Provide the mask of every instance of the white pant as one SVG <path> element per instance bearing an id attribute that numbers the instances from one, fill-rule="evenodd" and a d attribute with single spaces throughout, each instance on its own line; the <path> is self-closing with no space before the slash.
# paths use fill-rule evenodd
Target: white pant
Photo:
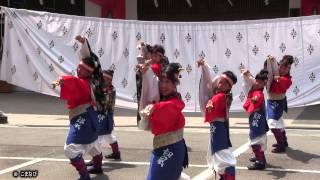
<path id="1" fill-rule="evenodd" d="M 226 168 L 230 166 L 236 166 L 237 161 L 233 154 L 231 150 L 231 148 L 225 149 L 220 150 L 214 153 L 211 152 L 211 141 L 209 137 L 209 144 L 207 154 L 207 158 L 206 156 L 208 166 L 212 169 L 219 174 L 224 174 Z"/>
<path id="2" fill-rule="evenodd" d="M 232 152 L 230 148 L 228 149 L 224 149 L 214 153 L 215 154 L 211 155 L 211 151 L 208 152 L 207 157 L 207 162 L 210 168 L 215 170 L 218 174 L 224 174 L 226 168 L 230 166 L 236 166 L 236 158 L 234 157 Z"/>
<path id="3" fill-rule="evenodd" d="M 267 134 L 262 134 L 264 135 L 259 136 L 252 140 L 251 141 L 249 137 L 249 139 L 250 145 L 249 143 L 250 148 L 252 145 L 261 145 L 262 150 L 265 151 L 267 150 Z"/>
<path id="4" fill-rule="evenodd" d="M 98 136 L 98 142 L 100 146 L 106 143 L 107 142 L 109 143 L 107 144 L 112 144 L 116 142 L 117 141 L 116 139 L 116 135 L 115 137 L 112 133 L 110 134 Z"/>
<path id="5" fill-rule="evenodd" d="M 279 120 L 272 119 L 268 119 L 268 125 L 270 129 L 283 129 L 285 128 L 283 118 L 281 117 L 280 116 Z"/>
<path id="6" fill-rule="evenodd" d="M 68 145 L 66 144 L 65 143 L 64 150 L 65 156 L 70 159 L 73 159 L 79 156 L 80 155 L 84 156 L 87 153 L 91 156 L 93 157 L 97 155 L 101 154 L 100 146 L 98 142 L 98 140 L 97 140 L 92 143 L 88 144 L 76 144 L 72 143 Z"/>

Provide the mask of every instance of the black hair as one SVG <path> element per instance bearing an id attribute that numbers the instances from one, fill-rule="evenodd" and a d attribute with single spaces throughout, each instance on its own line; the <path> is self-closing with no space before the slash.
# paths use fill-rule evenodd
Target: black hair
<path id="1" fill-rule="evenodd" d="M 146 43 L 145 48 L 147 51 L 147 52 L 152 53 L 153 51 L 153 47 L 151 45 L 147 44 Z"/>
<path id="2" fill-rule="evenodd" d="M 182 69 L 182 66 L 178 63 L 170 63 L 162 69 L 162 75 L 165 75 L 167 78 L 168 79 L 174 84 L 179 83 L 179 71 L 181 67 Z"/>
<path id="3" fill-rule="evenodd" d="M 162 57 L 161 62 L 163 66 L 167 66 L 169 64 L 169 60 L 167 56 L 163 56 L 163 59 Z"/>
<path id="4" fill-rule="evenodd" d="M 106 70 L 103 70 L 102 72 L 103 74 L 107 74 L 113 77 L 114 71 L 110 69 Z"/>
<path id="5" fill-rule="evenodd" d="M 294 60 L 293 61 L 293 56 L 289 55 L 284 55 L 281 61 L 280 60 L 280 65 L 282 65 L 287 66 L 293 64 Z"/>
<path id="6" fill-rule="evenodd" d="M 267 60 L 265 60 L 264 63 L 263 68 L 266 69 L 267 69 Z"/>
<path id="7" fill-rule="evenodd" d="M 152 53 L 161 53 L 164 57 L 165 52 L 164 47 L 161 45 L 156 44 L 156 46 L 155 44 L 152 48 Z"/>
<path id="8" fill-rule="evenodd" d="M 89 59 L 93 62 L 89 64 L 93 64 L 94 71 L 93 74 L 99 74 L 100 68 L 101 70 L 101 65 L 100 65 L 98 56 L 93 52 L 89 43 L 87 39 L 86 41 L 87 41 L 88 48 L 90 53 L 90 57 L 85 58 L 85 59 Z"/>
<path id="9" fill-rule="evenodd" d="M 262 80 L 263 81 L 268 79 L 268 71 L 264 69 L 260 70 L 260 71 L 257 75 L 256 73 L 255 79 L 258 80 Z"/>
<path id="10" fill-rule="evenodd" d="M 88 48 L 90 53 L 90 57 L 91 57 L 93 61 L 99 61 L 99 59 L 97 55 L 93 52 L 89 43 L 87 39 L 86 41 L 87 41 Z"/>
<path id="11" fill-rule="evenodd" d="M 96 69 L 95 62 L 92 56 L 84 58 L 82 60 L 83 63 L 94 69 Z"/>
<path id="12" fill-rule="evenodd" d="M 233 81 L 233 84 L 236 84 L 237 82 L 237 78 L 235 74 L 231 71 L 226 71 L 221 74 L 224 74 L 228 77 Z"/>
<path id="13" fill-rule="evenodd" d="M 162 54 L 161 59 L 161 63 L 163 66 L 167 66 L 169 64 L 169 60 L 167 56 L 163 55 L 165 54 L 165 50 L 163 46 L 161 45 L 156 44 L 156 45 L 153 46 L 152 49 L 151 53 L 160 53 Z"/>

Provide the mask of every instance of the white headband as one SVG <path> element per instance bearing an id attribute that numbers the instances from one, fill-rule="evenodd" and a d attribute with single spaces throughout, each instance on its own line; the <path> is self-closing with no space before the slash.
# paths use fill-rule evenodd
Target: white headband
<path id="1" fill-rule="evenodd" d="M 93 70 L 95 69 L 91 67 L 86 64 L 82 61 L 81 60 L 79 64 L 86 69 L 91 72 L 95 71 Z"/>
<path id="2" fill-rule="evenodd" d="M 111 75 L 104 73 L 103 74 L 104 77 L 112 79 L 113 77 Z"/>
<path id="3" fill-rule="evenodd" d="M 225 74 L 221 74 L 221 77 L 225 78 L 232 87 L 234 84 L 232 80 L 226 75 Z"/>

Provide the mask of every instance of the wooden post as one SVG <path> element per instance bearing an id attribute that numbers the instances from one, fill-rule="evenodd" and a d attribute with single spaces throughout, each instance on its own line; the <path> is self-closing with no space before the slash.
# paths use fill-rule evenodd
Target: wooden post
<path id="1" fill-rule="evenodd" d="M 8 82 L 2 81 L 0 81 L 0 93 L 11 93 L 12 91 L 12 85 L 7 83 Z"/>

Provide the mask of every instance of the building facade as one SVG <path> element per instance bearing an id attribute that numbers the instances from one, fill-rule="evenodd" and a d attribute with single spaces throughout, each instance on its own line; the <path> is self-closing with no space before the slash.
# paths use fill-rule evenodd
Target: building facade
<path id="1" fill-rule="evenodd" d="M 103 17 L 107 17 L 111 18 L 119 15 L 116 13 L 121 12 L 120 19 L 141 20 L 152 20 L 175 21 L 213 21 L 220 20 L 224 21 L 229 20 L 259 19 L 298 16 L 302 13 L 300 13 L 301 4 L 320 0 L 203 0 L 199 1 L 193 0 L 63 0 L 65 1 L 57 0 L 1 0 L 0 5 L 2 6 L 52 12 L 64 14 L 68 14 L 84 16 Z"/>

